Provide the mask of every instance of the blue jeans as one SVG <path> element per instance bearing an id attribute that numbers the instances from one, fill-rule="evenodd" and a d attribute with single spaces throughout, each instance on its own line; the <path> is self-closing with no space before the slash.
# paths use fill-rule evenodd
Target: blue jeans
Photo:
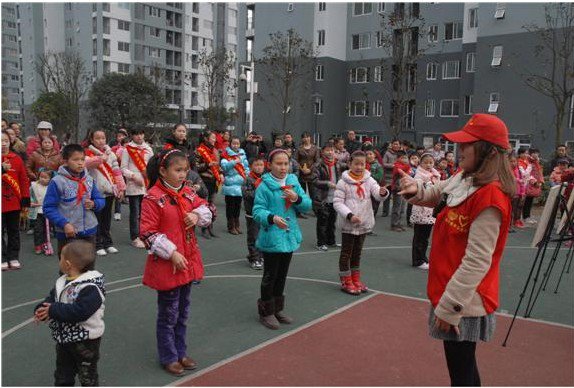
<path id="1" fill-rule="evenodd" d="M 158 291 L 158 310 L 156 330 L 157 344 L 159 360 L 162 365 L 167 365 L 182 359 L 187 356 L 186 334 L 187 320 L 189 315 L 191 283 L 189 283 L 168 291 Z"/>
<path id="2" fill-rule="evenodd" d="M 130 238 L 133 242 L 139 235 L 140 218 L 141 208 L 141 203 L 143 199 L 143 195 L 138 195 L 134 196 L 128 196 L 130 213 L 129 219 L 130 229 Z"/>

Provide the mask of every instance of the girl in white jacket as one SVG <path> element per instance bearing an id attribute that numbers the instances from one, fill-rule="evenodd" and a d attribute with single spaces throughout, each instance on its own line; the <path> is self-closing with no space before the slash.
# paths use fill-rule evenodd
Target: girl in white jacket
<path id="1" fill-rule="evenodd" d="M 380 202 L 386 200 L 389 194 L 386 188 L 380 186 L 371 176 L 370 172 L 366 170 L 366 154 L 362 151 L 355 151 L 350 157 L 349 170 L 344 172 L 335 189 L 333 204 L 334 208 L 338 215 L 337 220 L 337 226 L 342 232 L 342 245 L 339 264 L 341 286 L 343 291 L 353 295 L 358 295 L 362 292 L 367 292 L 368 288 L 360 281 L 360 261 L 362 248 L 366 235 L 374 228 L 375 220 L 372 208 L 371 197 Z"/>
<path id="2" fill-rule="evenodd" d="M 429 238 L 435 221 L 435 217 L 433 217 L 434 208 L 413 205 L 410 221 L 414 226 L 414 231 L 412 247 L 412 266 L 424 270 L 428 270 L 429 266 L 426 254 L 429 242 Z M 430 153 L 424 153 L 421 157 L 414 179 L 421 180 L 425 186 L 433 185 L 440 181 L 440 173 L 434 167 L 434 156 Z"/>

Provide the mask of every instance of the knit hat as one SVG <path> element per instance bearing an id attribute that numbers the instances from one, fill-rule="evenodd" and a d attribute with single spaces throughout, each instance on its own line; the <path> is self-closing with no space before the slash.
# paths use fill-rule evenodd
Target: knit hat
<path id="1" fill-rule="evenodd" d="M 38 129 L 49 129 L 51 131 L 53 128 L 51 123 L 46 121 L 42 121 L 38 123 L 37 128 Z"/>

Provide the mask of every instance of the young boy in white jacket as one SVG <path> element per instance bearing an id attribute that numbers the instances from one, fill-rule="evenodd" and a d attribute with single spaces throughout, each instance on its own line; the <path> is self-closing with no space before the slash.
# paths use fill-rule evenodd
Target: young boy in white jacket
<path id="1" fill-rule="evenodd" d="M 368 288 L 360 281 L 360 261 L 362 248 L 366 235 L 374 228 L 375 220 L 372 208 L 371 197 L 380 202 L 386 200 L 389 195 L 388 189 L 380 186 L 371 176 L 370 172 L 366 170 L 366 154 L 362 151 L 355 151 L 350 157 L 348 170 L 344 172 L 335 189 L 333 204 L 334 208 L 337 213 L 337 226 L 342 232 L 342 245 L 339 263 L 340 279 L 343 292 L 358 296 L 361 292 L 367 292 Z"/>

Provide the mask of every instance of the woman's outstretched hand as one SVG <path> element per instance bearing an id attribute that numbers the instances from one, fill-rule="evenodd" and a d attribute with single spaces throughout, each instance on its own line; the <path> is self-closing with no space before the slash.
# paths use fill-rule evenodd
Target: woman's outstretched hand
<path id="1" fill-rule="evenodd" d="M 398 192 L 399 195 L 415 195 L 418 191 L 418 185 L 415 179 L 414 179 L 408 174 L 402 170 L 398 170 L 401 175 L 400 182 L 401 191 Z"/>

